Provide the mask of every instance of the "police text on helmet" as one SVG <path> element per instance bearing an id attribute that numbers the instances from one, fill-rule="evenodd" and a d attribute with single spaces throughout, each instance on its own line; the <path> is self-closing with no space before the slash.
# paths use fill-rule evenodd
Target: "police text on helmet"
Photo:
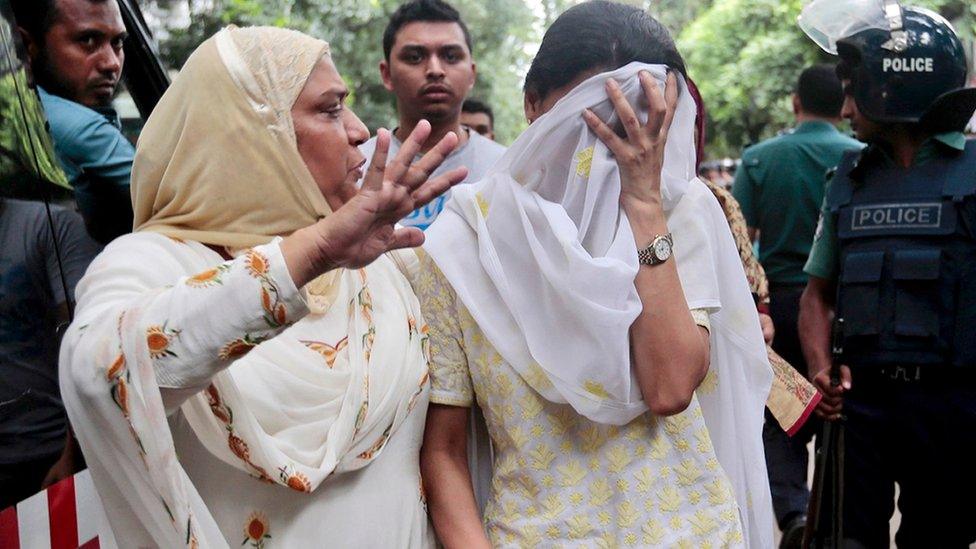
<path id="1" fill-rule="evenodd" d="M 901 72 L 905 73 L 922 72 L 934 72 L 934 62 L 932 58 L 904 58 L 897 57 L 893 58 L 884 58 L 882 62 L 882 68 L 883 72 Z"/>

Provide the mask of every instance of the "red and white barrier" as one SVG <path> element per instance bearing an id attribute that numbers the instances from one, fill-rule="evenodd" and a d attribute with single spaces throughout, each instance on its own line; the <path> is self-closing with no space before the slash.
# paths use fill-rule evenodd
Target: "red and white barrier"
<path id="1" fill-rule="evenodd" d="M 89 472 L 85 470 L 52 486 L 12 507 L 0 511 L 0 549 L 118 549 L 100 501 L 92 483 Z"/>

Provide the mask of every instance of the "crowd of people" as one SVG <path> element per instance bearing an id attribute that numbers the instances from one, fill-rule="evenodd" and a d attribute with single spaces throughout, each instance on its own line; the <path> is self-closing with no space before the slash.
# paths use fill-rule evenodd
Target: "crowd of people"
<path id="1" fill-rule="evenodd" d="M 546 31 L 523 84 L 526 130 L 507 148 L 495 142 L 493 108 L 469 95 L 477 79 L 473 38 L 457 10 L 443 0 L 407 0 L 391 15 L 383 36 L 379 76 L 396 104 L 396 127 L 372 133 L 346 103 L 350 92 L 327 42 L 290 29 L 228 26 L 198 45 L 151 113 L 134 147 L 123 135 L 111 103 L 123 72 L 126 28 L 115 0 L 13 0 L 13 13 L 58 157 L 74 192 L 69 206 L 0 198 L 0 510 L 87 466 L 119 547 L 328 546 L 375 547 L 774 547 L 821 546 L 886 547 L 899 484 L 899 547 L 965 547 L 976 542 L 975 471 L 966 466 L 976 450 L 976 341 L 968 330 L 976 309 L 976 144 L 962 133 L 976 108 L 961 42 L 948 22 L 934 12 L 897 3 L 814 0 L 804 10 L 798 27 L 840 62 L 812 65 L 798 74 L 792 101 L 796 126 L 742 151 L 741 160 L 707 161 L 706 104 L 667 29 L 640 7 L 602 0 L 584 1 L 561 14 Z M 826 425 L 844 431 L 841 467 L 817 472 L 844 480 L 810 488 L 808 447 Z M 958 487 L 964 499 L 944 497 L 947 486 Z"/>

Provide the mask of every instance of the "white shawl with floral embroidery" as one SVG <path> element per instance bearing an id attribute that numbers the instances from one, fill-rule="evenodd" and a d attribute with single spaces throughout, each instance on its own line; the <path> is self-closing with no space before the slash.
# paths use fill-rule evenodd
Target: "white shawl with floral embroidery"
<path id="1" fill-rule="evenodd" d="M 159 234 L 137 233 L 116 239 L 95 261 L 78 286 L 77 318 L 64 337 L 61 356 L 62 396 L 120 546 L 215 547 L 240 544 L 209 508 L 197 491 L 177 456 L 166 412 L 179 410 L 204 448 L 231 467 L 222 470 L 230 483 L 253 482 L 232 472 L 236 469 L 283 491 L 312 492 L 333 473 L 359 469 L 375 460 L 409 415 L 427 384 L 427 349 L 418 303 L 405 278 L 385 256 L 364 270 L 339 272 L 330 304 L 323 314 L 309 314 L 285 267 L 276 241 L 247 251 L 233 261 L 221 263 L 218 255 L 197 242 L 177 242 Z M 289 539 L 279 526 L 278 538 Z"/>

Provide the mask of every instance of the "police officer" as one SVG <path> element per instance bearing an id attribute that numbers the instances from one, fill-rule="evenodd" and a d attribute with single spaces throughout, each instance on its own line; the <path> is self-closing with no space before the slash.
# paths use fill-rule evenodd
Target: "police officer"
<path id="1" fill-rule="evenodd" d="M 845 86 L 844 117 L 850 120 L 859 140 L 870 144 L 863 151 L 849 153 L 842 159 L 828 187 L 814 244 L 804 271 L 811 276 L 802 297 L 799 327 L 804 354 L 818 389 L 825 395 L 817 412 L 828 421 L 845 417 L 843 537 L 866 547 L 889 547 L 889 520 L 894 510 L 894 484 L 899 483 L 901 524 L 895 539 L 899 547 L 966 547 L 976 540 L 976 142 L 967 142 L 961 131 L 976 107 L 976 89 L 965 89 L 966 63 L 963 46 L 949 23 L 934 12 L 891 2 L 851 2 L 847 0 L 817 0 L 804 9 L 799 25 L 826 50 L 841 57 L 837 72 Z M 829 382 L 831 318 L 842 319 L 840 385 Z"/>

